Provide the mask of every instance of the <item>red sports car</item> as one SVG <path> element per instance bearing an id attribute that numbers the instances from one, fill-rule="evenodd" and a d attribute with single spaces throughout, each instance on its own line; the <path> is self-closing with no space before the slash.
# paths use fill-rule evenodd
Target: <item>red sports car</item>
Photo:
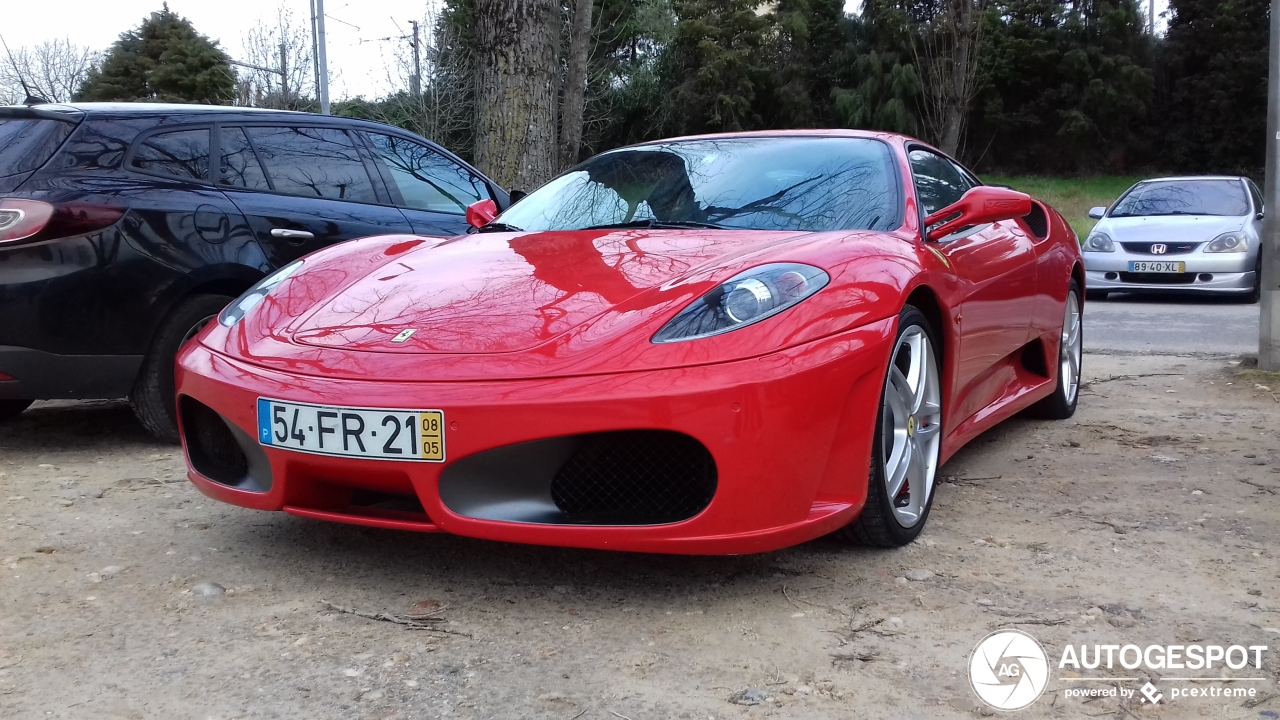
<path id="1" fill-rule="evenodd" d="M 710 554 L 766 552 L 837 531 L 854 541 L 887 546 L 907 544 L 921 532 L 930 510 L 938 467 L 968 440 L 1024 408 L 1061 419 L 1074 413 L 1080 374 L 1083 267 L 1075 236 L 1057 212 L 1017 191 L 987 186 L 950 158 L 910 138 L 866 132 L 819 130 L 703 136 L 653 142 L 606 152 L 573 168 L 498 215 L 487 200 L 468 212 L 479 232 L 449 239 L 408 236 L 371 237 L 321 250 L 269 276 L 227 308 L 178 358 L 178 405 L 190 478 L 206 495 L 236 505 L 334 521 L 516 542 L 649 552 Z"/>

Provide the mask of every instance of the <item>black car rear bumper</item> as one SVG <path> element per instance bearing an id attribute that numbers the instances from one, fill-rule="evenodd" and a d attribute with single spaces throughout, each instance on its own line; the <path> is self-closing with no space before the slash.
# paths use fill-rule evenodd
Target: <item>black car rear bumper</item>
<path id="1" fill-rule="evenodd" d="M 0 346 L 0 399 L 110 399 L 128 396 L 143 360 L 142 355 L 59 355 L 23 347 Z M 10 376 L 13 380 L 5 380 L 2 376 Z"/>

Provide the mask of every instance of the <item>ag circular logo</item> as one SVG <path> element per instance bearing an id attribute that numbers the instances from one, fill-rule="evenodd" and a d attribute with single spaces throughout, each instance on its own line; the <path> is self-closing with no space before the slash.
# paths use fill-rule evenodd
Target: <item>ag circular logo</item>
<path id="1" fill-rule="evenodd" d="M 971 686 L 981 700 L 992 707 L 1001 710 L 1018 710 L 1033 704 L 1047 688 L 1049 673 L 1048 658 L 1042 646 L 1031 635 L 1015 630 L 1001 630 L 988 635 L 975 648 L 970 658 L 969 675 Z"/>

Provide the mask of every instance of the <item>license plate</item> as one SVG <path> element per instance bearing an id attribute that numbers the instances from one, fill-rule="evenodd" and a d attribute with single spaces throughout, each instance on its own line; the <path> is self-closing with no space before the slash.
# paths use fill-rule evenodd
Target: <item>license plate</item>
<path id="1" fill-rule="evenodd" d="M 386 460 L 445 462 L 444 413 L 440 410 L 413 411 L 390 409 L 377 409 L 314 405 L 259 398 L 257 402 L 259 441 L 263 445 L 322 455 Z"/>
<path id="2" fill-rule="evenodd" d="M 1135 261 L 1129 263 L 1129 271 L 1137 273 L 1185 273 L 1185 262 L 1159 261 Z"/>

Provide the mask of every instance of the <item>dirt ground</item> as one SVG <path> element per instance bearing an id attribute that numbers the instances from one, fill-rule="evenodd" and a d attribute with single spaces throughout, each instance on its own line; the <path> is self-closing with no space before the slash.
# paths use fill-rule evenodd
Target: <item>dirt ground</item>
<path id="1" fill-rule="evenodd" d="M 1270 644 L 1254 700 L 1175 699 L 1153 707 L 1131 699 L 1066 700 L 1063 690 L 1081 684 L 1052 668 L 1048 692 L 1018 717 L 1273 718 L 1280 716 L 1280 567 L 1277 563 L 1280 388 L 1264 389 L 1219 359 L 1089 355 L 1080 410 L 1073 420 L 1056 423 L 1017 418 L 976 440 L 945 467 L 929 526 L 917 543 L 896 551 L 857 549 L 828 538 L 774 554 L 731 558 L 643 556 L 521 546 L 328 524 L 210 502 L 186 482 L 179 451 L 150 441 L 122 403 L 43 403 L 0 431 L 0 718 L 551 718 L 938 718 L 988 716 L 968 684 L 967 659 L 978 640 L 996 628 L 1021 628 L 1039 639 L 1054 660 L 1068 642 Z"/>

